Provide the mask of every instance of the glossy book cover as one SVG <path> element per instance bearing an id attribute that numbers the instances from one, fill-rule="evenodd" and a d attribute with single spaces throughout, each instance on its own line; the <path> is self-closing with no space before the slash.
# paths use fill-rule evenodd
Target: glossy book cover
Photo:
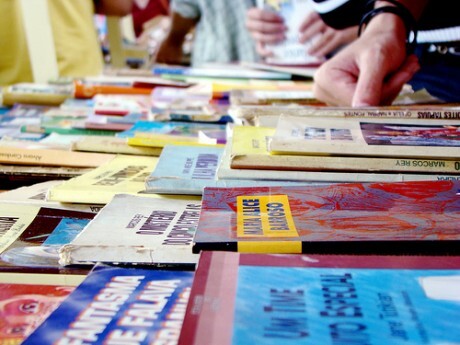
<path id="1" fill-rule="evenodd" d="M 241 188 L 204 188 L 202 209 L 193 247 L 194 253 L 203 250 L 223 250 L 245 252 L 293 253 L 348 253 L 413 254 L 417 253 L 430 254 L 454 254 L 459 252 L 460 231 L 458 226 L 460 218 L 460 181 L 419 181 L 415 182 L 330 184 L 316 186 Z"/>
<path id="2" fill-rule="evenodd" d="M 179 345 L 236 344 L 370 344 L 376 345 L 427 344 L 456 344 L 460 336 L 458 321 L 460 314 L 460 257 L 418 256 L 380 256 L 328 255 L 288 255 L 248 254 L 217 252 L 204 252 L 200 257 L 179 341 Z"/>

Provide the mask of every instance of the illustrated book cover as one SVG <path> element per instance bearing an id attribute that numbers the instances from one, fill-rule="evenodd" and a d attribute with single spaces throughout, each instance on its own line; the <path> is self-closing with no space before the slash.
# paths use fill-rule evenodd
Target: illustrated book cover
<path id="1" fill-rule="evenodd" d="M 329 184 L 315 186 L 234 188 L 205 188 L 202 201 L 202 208 L 193 247 L 194 252 L 205 250 L 221 250 L 245 252 L 293 253 L 379 254 L 426 254 L 453 255 L 459 253 L 460 234 L 458 230 L 458 220 L 460 216 L 460 181 L 415 181 L 413 182 Z"/>
<path id="2" fill-rule="evenodd" d="M 381 345 L 394 344 L 456 344 L 460 336 L 460 329 L 457 325 L 460 314 L 460 257 L 386 256 L 290 255 L 249 254 L 218 252 L 205 252 L 200 257 L 179 341 L 179 345 L 244 344 L 369 344 Z"/>
<path id="3" fill-rule="evenodd" d="M 117 155 L 113 160 L 89 172 L 66 181 L 59 185 L 52 188 L 48 191 L 47 200 L 72 203 L 99 204 L 105 204 L 109 202 L 116 193 L 127 193 L 136 194 L 144 190 L 145 184 L 145 180 L 153 170 L 159 157 L 153 157 L 129 155 Z"/>
<path id="4" fill-rule="evenodd" d="M 5 202 L 0 202 L 0 266 L 4 267 L 59 267 L 58 261 L 59 259 L 58 251 L 61 246 L 70 242 L 94 217 L 95 213 L 68 210 L 54 209 L 31 204 L 17 204 Z"/>
<path id="5" fill-rule="evenodd" d="M 298 117 L 281 115 L 278 122 L 275 133 L 270 143 L 270 152 L 275 153 L 283 153 L 319 155 L 352 156 L 383 156 L 412 158 L 445 159 L 458 159 L 460 142 L 460 121 L 451 120 L 393 119 L 362 119 L 356 118 L 342 119 L 338 118 L 330 119 Z"/>
<path id="6" fill-rule="evenodd" d="M 332 171 L 345 173 L 351 171 L 385 173 L 407 173 L 460 174 L 460 152 L 457 160 L 431 159 L 417 159 L 382 157 L 329 156 L 309 155 L 269 155 L 266 151 L 275 129 L 266 127 L 236 126 L 233 129 L 232 150 L 231 167 L 238 169 L 261 169 L 284 170 L 315 171 L 321 172 Z M 386 176 L 382 174 L 382 181 L 386 181 Z M 409 175 L 406 180 L 411 180 Z"/>
<path id="7" fill-rule="evenodd" d="M 114 267 L 97 265 L 84 281 L 79 285 L 22 344 L 30 344 L 123 344 L 136 342 L 136 344 L 171 343 L 177 342 L 189 295 L 194 273 L 187 271 L 172 271 L 135 268 Z"/>
<path id="8" fill-rule="evenodd" d="M 198 255 L 192 253 L 192 240 L 196 230 L 201 206 L 201 201 L 197 199 L 168 199 L 164 198 L 158 199 L 122 194 L 118 194 L 101 210 L 90 224 L 75 238 L 60 249 L 60 261 L 61 265 L 78 264 L 92 264 L 100 262 L 125 264 L 174 265 L 195 265 L 198 259 Z"/>

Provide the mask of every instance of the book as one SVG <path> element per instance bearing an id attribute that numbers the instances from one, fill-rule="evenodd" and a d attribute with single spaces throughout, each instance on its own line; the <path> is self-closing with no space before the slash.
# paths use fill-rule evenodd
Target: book
<path id="1" fill-rule="evenodd" d="M 230 104 L 233 106 L 249 105 L 256 106 L 278 105 L 282 104 L 287 105 L 291 104 L 306 105 L 318 104 L 320 102 L 314 98 L 312 91 L 308 90 L 232 90 L 230 93 Z"/>
<path id="2" fill-rule="evenodd" d="M 389 182 L 427 180 L 458 180 L 460 177 L 455 160 L 402 159 L 367 157 L 341 157 L 317 156 L 271 155 L 268 150 L 269 143 L 275 132 L 275 128 L 247 126 L 234 126 L 233 131 L 232 144 L 228 148 L 230 152 L 224 167 L 223 163 L 217 175 L 222 178 L 240 175 L 249 178 L 279 178 L 321 182 Z M 352 169 L 350 162 L 358 162 L 372 165 L 357 165 Z M 387 159 L 388 163 L 375 163 Z M 313 163 L 317 164 L 315 169 L 310 169 Z M 351 173 L 347 170 L 355 170 Z"/>
<path id="3" fill-rule="evenodd" d="M 90 344 L 117 344 L 129 342 L 138 344 L 167 343 L 173 343 L 177 342 L 183 320 L 194 273 L 186 271 L 171 271 L 137 268 L 115 267 L 98 265 L 88 276 L 68 297 L 22 344 L 33 344 L 83 343 Z"/>
<path id="4" fill-rule="evenodd" d="M 414 181 L 391 183 L 357 183 L 308 186 L 217 188 L 204 188 L 201 214 L 194 240 L 193 252 L 198 252 L 202 250 L 222 250 L 246 252 L 358 254 L 411 254 L 452 255 L 456 254 L 460 237 L 456 220 L 460 215 L 459 181 Z"/>
<path id="5" fill-rule="evenodd" d="M 158 162 L 154 170 L 146 180 L 145 187 L 145 193 L 174 194 L 184 194 L 201 195 L 204 187 L 225 187 L 283 185 L 297 185 L 302 183 L 284 181 L 268 181 L 236 179 L 218 179 L 216 175 L 224 151 L 224 147 L 166 145 L 163 149 Z"/>
<path id="6" fill-rule="evenodd" d="M 111 137 L 105 136 L 83 136 L 72 144 L 72 150 L 77 151 L 115 153 L 119 154 L 134 155 L 156 156 L 160 156 L 162 148 L 158 147 L 146 147 L 129 145 L 126 138 Z"/>
<path id="7" fill-rule="evenodd" d="M 50 106 L 57 106 L 64 102 L 66 99 L 71 97 L 72 93 L 72 88 L 67 85 L 60 85 L 32 83 L 20 83 L 8 86 L 2 88 L 2 104 L 8 106 L 12 106 L 17 103 Z"/>
<path id="8" fill-rule="evenodd" d="M 372 156 L 395 157 L 417 159 L 458 159 L 460 142 L 460 121 L 436 120 L 376 119 L 344 119 L 336 118 L 332 119 L 310 118 L 281 115 L 275 133 L 269 145 L 271 153 L 279 153 L 346 156 Z"/>
<path id="9" fill-rule="evenodd" d="M 154 168 L 159 157 L 138 156 L 130 155 L 117 155 L 113 160 L 89 172 L 66 181 L 59 185 L 52 188 L 48 191 L 47 200 L 72 203 L 97 204 L 107 204 L 115 194 L 120 193 L 136 194 L 144 190 L 145 180 Z"/>
<path id="10" fill-rule="evenodd" d="M 53 149 L 31 149 L 7 146 L 2 146 L 0 143 L 0 163 L 15 164 L 50 166 L 84 167 L 96 167 L 108 162 L 114 158 L 113 154 L 66 151 Z"/>
<path id="11" fill-rule="evenodd" d="M 201 256 L 194 280 L 179 340 L 179 345 L 236 344 L 446 344 L 456 343 L 460 336 L 457 320 L 460 315 L 460 297 L 459 293 L 460 264 L 459 257 L 389 256 L 288 255 L 246 254 L 218 252 L 205 252 Z"/>
<path id="12" fill-rule="evenodd" d="M 0 202 L 0 265 L 3 267 L 13 267 L 17 266 L 30 267 L 59 267 L 58 260 L 59 260 L 58 251 L 61 246 L 69 242 L 94 218 L 95 214 L 91 212 L 87 212 L 43 207 L 38 205 Z"/>
<path id="13" fill-rule="evenodd" d="M 18 345 L 51 314 L 51 312 L 73 291 L 74 286 L 66 284 L 60 285 L 55 278 L 60 275 L 44 275 L 20 274 L 15 274 L 21 277 L 20 281 L 10 282 L 4 278 L 4 273 L 0 273 L 0 344 L 5 345 Z M 49 279 L 47 282 L 45 278 Z"/>
<path id="14" fill-rule="evenodd" d="M 167 265 L 182 266 L 194 266 L 198 260 L 198 255 L 192 253 L 192 240 L 198 221 L 202 201 L 196 198 L 169 199 L 165 198 L 158 199 L 122 194 L 118 194 L 107 204 L 73 241 L 61 247 L 60 252 L 60 261 L 61 265 L 82 264 L 93 264 L 97 262 L 124 264 L 138 264 L 163 266 Z"/>
<path id="15" fill-rule="evenodd" d="M 457 107 L 447 107 L 443 105 L 412 105 L 390 106 L 362 108 L 312 106 L 289 104 L 277 104 L 269 107 L 262 105 L 232 105 L 229 110 L 230 115 L 238 122 L 243 122 L 252 125 L 258 126 L 275 127 L 281 114 L 294 116 L 317 117 L 337 117 L 380 118 L 394 118 L 448 120 L 460 120 L 460 109 Z"/>
<path id="16" fill-rule="evenodd" d="M 286 38 L 281 42 L 273 44 L 266 44 L 266 49 L 271 51 L 272 55 L 265 58 L 268 64 L 282 65 L 317 65 L 324 61 L 324 59 L 309 55 L 307 51 L 317 37 L 313 37 L 310 41 L 303 43 L 299 42 L 300 34 L 300 26 L 308 14 L 314 11 L 312 4 L 307 0 L 257 0 L 257 6 L 276 13 L 282 18 L 287 29 L 285 33 Z"/>
<path id="17" fill-rule="evenodd" d="M 236 126 L 233 129 L 233 139 L 231 163 L 231 168 L 242 169 L 260 169 L 283 170 L 315 171 L 322 172 L 328 171 L 343 172 L 357 171 L 362 172 L 385 172 L 412 173 L 460 174 L 460 154 L 458 160 L 424 159 L 403 159 L 387 157 L 355 157 L 351 156 L 285 155 L 269 155 L 262 151 L 267 149 L 268 143 L 276 129 L 262 127 Z"/>
<path id="18" fill-rule="evenodd" d="M 60 203 L 46 200 L 46 196 L 49 189 L 62 183 L 65 180 L 52 180 L 29 185 L 31 186 L 24 186 L 11 190 L 0 192 L 0 202 L 32 204 L 49 208 L 54 208 L 78 211 L 97 213 L 102 209 L 102 206 L 98 204 L 93 205 L 89 204 Z"/>

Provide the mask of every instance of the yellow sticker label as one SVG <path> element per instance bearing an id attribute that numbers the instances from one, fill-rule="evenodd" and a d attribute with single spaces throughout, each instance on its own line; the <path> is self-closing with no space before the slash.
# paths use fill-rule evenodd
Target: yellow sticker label
<path id="1" fill-rule="evenodd" d="M 237 196 L 237 236 L 240 238 L 269 237 L 273 238 L 292 237 L 299 237 L 291 213 L 287 195 L 269 195 L 265 196 Z"/>
<path id="2" fill-rule="evenodd" d="M 302 245 L 301 241 L 245 241 L 243 242 L 238 242 L 237 247 L 237 251 L 243 253 L 265 253 L 288 254 L 297 254 L 302 253 Z"/>

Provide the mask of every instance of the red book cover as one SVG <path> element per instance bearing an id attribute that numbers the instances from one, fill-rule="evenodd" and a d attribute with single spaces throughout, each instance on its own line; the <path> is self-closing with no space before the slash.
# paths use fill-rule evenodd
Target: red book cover
<path id="1" fill-rule="evenodd" d="M 194 253 L 203 250 L 221 250 L 258 253 L 377 254 L 437 254 L 442 255 L 459 253 L 460 227 L 460 181 L 419 181 L 413 182 L 381 183 L 361 183 L 273 187 L 235 188 L 204 188 L 202 209 L 193 247 Z"/>

